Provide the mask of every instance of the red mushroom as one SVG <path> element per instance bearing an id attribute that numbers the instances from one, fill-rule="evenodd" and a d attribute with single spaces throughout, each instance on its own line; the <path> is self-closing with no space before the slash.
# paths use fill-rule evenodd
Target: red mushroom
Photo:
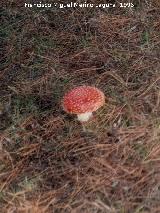
<path id="1" fill-rule="evenodd" d="M 66 94 L 65 95 L 63 99 L 63 109 L 67 112 L 73 114 L 77 114 L 78 120 L 82 122 L 85 122 L 89 120 L 92 116 L 92 112 L 97 110 L 99 108 L 104 105 L 105 101 L 105 98 L 104 93 L 95 87 L 87 86 L 80 86 L 73 89 Z"/>

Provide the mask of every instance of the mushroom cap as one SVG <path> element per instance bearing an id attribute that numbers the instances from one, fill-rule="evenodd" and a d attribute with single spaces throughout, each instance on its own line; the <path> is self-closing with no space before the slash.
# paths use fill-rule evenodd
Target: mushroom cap
<path id="1" fill-rule="evenodd" d="M 67 112 L 73 114 L 79 114 L 83 113 L 96 111 L 99 108 L 104 105 L 105 101 L 105 98 L 104 93 L 95 87 L 87 86 L 79 86 L 66 93 L 63 99 L 63 109 Z"/>

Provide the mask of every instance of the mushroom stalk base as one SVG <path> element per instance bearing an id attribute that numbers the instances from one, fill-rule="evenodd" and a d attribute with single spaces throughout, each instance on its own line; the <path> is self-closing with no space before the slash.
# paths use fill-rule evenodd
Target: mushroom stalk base
<path id="1" fill-rule="evenodd" d="M 87 113 L 82 113 L 77 115 L 79 121 L 82 122 L 87 122 L 92 116 L 92 112 L 85 112 Z"/>

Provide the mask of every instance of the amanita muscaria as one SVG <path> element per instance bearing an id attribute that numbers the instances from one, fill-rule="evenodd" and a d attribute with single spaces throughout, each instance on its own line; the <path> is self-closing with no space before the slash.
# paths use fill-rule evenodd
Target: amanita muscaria
<path id="1" fill-rule="evenodd" d="M 73 114 L 77 114 L 78 120 L 81 122 L 85 122 L 89 120 L 92 116 L 92 112 L 96 111 L 99 108 L 104 105 L 105 101 L 105 97 L 104 93 L 97 88 L 96 87 L 88 86 L 80 86 L 73 89 L 64 95 L 63 102 L 63 109 L 67 112 Z"/>

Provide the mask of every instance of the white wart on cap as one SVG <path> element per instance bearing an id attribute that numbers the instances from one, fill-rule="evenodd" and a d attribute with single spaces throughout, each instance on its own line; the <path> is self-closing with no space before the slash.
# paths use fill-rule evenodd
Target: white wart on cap
<path id="1" fill-rule="evenodd" d="M 87 122 L 92 115 L 92 112 L 97 110 L 99 108 L 104 105 L 105 101 L 105 98 L 104 93 L 95 87 L 87 86 L 80 86 L 73 89 L 66 94 L 65 95 L 63 99 L 63 109 L 67 112 L 73 114 L 77 114 L 78 120 L 82 122 Z"/>

